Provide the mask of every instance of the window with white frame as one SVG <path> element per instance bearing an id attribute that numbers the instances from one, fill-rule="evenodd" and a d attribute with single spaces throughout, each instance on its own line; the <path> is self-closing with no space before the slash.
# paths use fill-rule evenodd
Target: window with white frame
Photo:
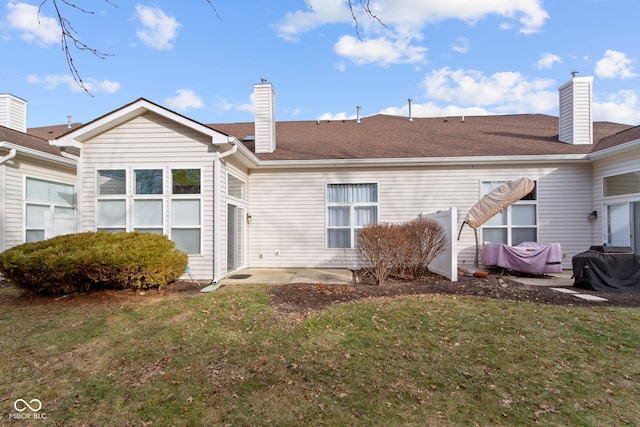
<path id="1" fill-rule="evenodd" d="M 361 184 L 327 184 L 327 248 L 355 248 L 357 245 L 358 233 L 365 225 L 378 223 L 378 185 L 374 183 L 365 183 Z"/>
<path id="2" fill-rule="evenodd" d="M 232 197 L 242 200 L 246 200 L 246 183 L 242 180 L 238 178 L 231 174 L 227 174 L 227 194 Z"/>
<path id="3" fill-rule="evenodd" d="M 45 214 L 50 213 L 56 215 L 75 215 L 75 199 L 74 186 L 72 185 L 27 177 L 25 196 L 26 201 L 25 208 L 25 242 L 32 242 L 44 240 L 45 236 Z"/>
<path id="4" fill-rule="evenodd" d="M 159 168 L 155 169 L 141 169 L 97 170 L 97 230 L 115 232 L 124 231 L 135 231 L 166 234 L 175 242 L 177 248 L 189 254 L 200 254 L 202 240 L 201 201 L 201 169 L 180 169 Z"/>
<path id="5" fill-rule="evenodd" d="M 482 227 L 482 238 L 484 242 L 501 243 L 508 245 L 514 246 L 524 242 L 536 242 L 538 237 L 538 233 L 537 210 L 538 206 L 537 199 L 537 183 L 532 191 L 517 202 L 506 208 L 487 221 Z M 507 182 L 508 181 L 482 181 L 482 194 L 483 196 Z"/>

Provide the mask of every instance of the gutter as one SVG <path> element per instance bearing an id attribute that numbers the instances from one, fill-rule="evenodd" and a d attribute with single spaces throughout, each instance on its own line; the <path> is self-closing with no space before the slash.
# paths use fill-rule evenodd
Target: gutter
<path id="1" fill-rule="evenodd" d="M 302 168 L 314 166 L 321 167 L 345 167 L 398 166 L 426 166 L 459 165 L 514 164 L 549 164 L 568 161 L 590 163 L 589 154 L 572 155 L 548 155 L 526 156 L 476 156 L 468 157 L 400 158 L 358 159 L 332 159 L 310 160 L 258 160 L 257 167 L 261 169 L 266 168 Z"/>
<path id="2" fill-rule="evenodd" d="M 590 159 L 595 160 L 605 157 L 634 148 L 640 146 L 640 139 L 636 139 L 636 140 L 625 143 L 612 147 L 599 151 L 592 153 L 589 156 Z"/>
<path id="3" fill-rule="evenodd" d="M 17 153 L 17 152 L 15 148 L 11 148 L 8 154 L 0 158 L 0 164 L 2 164 L 9 160 L 14 159 Z"/>
<path id="4" fill-rule="evenodd" d="M 29 148 L 3 141 L 4 142 L 0 142 L 0 148 L 5 148 L 11 150 L 16 150 L 16 152 L 19 152 L 29 156 L 47 160 L 66 165 L 76 166 L 76 162 L 70 159 L 66 158 L 56 155 L 47 153 L 37 150 Z"/>

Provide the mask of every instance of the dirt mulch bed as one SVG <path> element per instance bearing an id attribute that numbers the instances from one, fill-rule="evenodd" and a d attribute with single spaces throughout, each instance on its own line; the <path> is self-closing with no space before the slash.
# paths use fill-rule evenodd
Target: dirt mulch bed
<path id="1" fill-rule="evenodd" d="M 393 281 L 382 286 L 377 286 L 370 284 L 340 285 L 310 284 L 289 284 L 277 286 L 270 290 L 272 304 L 287 312 L 306 312 L 320 310 L 326 306 L 369 298 L 406 296 L 432 294 L 460 295 L 528 302 L 539 304 L 582 307 L 640 307 L 640 293 L 595 292 L 576 288 L 569 288 L 579 293 L 592 295 L 607 299 L 607 301 L 599 302 L 589 301 L 567 294 L 555 291 L 546 286 L 535 286 L 522 284 L 511 279 L 507 276 L 491 275 L 486 279 L 464 276 L 459 277 L 457 282 L 452 282 L 435 274 L 424 281 L 416 282 L 407 282 Z"/>
<path id="2" fill-rule="evenodd" d="M 584 300 L 571 295 L 554 291 L 546 286 L 525 285 L 515 281 L 509 276 L 492 274 L 486 279 L 461 275 L 456 283 L 435 274 L 420 282 L 412 282 L 393 280 L 382 286 L 376 286 L 369 283 L 360 283 L 352 285 L 302 284 L 293 284 L 275 285 L 268 290 L 272 304 L 281 312 L 298 313 L 306 313 L 320 310 L 334 304 L 345 303 L 371 298 L 391 298 L 396 297 L 434 294 L 451 295 L 463 295 L 552 305 L 582 307 L 640 307 L 640 292 L 597 292 L 574 288 L 569 288 L 579 293 L 592 295 L 607 299 L 604 303 Z M 199 292 L 203 287 L 191 281 L 180 281 L 167 286 L 160 290 L 133 291 L 127 290 L 108 290 L 54 297 L 37 295 L 25 291 L 17 298 L 12 298 L 10 304 L 57 304 L 69 302 L 73 304 L 98 305 L 106 303 L 133 301 L 151 298 L 168 298 L 183 295 L 212 295 Z M 4 282 L 0 287 L 8 286 Z"/>

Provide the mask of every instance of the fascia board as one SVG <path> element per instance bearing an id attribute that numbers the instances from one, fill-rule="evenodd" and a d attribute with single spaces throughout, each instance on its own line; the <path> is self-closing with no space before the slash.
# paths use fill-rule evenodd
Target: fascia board
<path id="1" fill-rule="evenodd" d="M 4 141 L 0 141 L 0 147 L 8 149 L 15 149 L 19 153 L 32 157 L 49 161 L 65 165 L 76 166 L 77 162 L 74 160 L 56 155 L 25 147 Z"/>
<path id="2" fill-rule="evenodd" d="M 62 136 L 61 138 L 50 141 L 51 145 L 62 146 L 69 146 L 81 149 L 82 143 L 105 131 L 121 124 L 147 112 L 152 112 L 184 126 L 195 130 L 211 137 L 211 142 L 215 145 L 227 143 L 227 138 L 226 136 L 206 126 L 144 100 L 141 100 L 126 107 L 105 116 Z"/>
<path id="3" fill-rule="evenodd" d="M 589 162 L 588 155 L 581 154 L 579 155 L 551 155 L 529 156 L 491 156 L 457 157 L 417 158 L 406 158 L 358 159 L 334 159 L 312 160 L 267 160 L 259 161 L 257 168 L 261 169 L 272 168 L 294 168 L 317 167 L 369 167 L 373 166 L 388 167 L 409 166 L 478 165 L 539 164 L 544 164 L 568 162 Z"/>
<path id="4" fill-rule="evenodd" d="M 589 154 L 589 158 L 593 160 L 597 160 L 603 158 L 622 152 L 636 148 L 640 145 L 640 138 L 632 141 L 602 150 Z"/>

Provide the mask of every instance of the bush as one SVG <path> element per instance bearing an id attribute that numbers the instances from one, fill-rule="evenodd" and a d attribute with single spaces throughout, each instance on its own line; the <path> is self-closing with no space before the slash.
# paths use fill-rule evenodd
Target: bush
<path id="1" fill-rule="evenodd" d="M 448 242 L 446 234 L 440 223 L 432 219 L 426 218 L 418 218 L 403 225 L 401 230 L 403 243 L 402 247 L 404 250 L 398 263 L 401 270 L 409 274 L 413 280 L 417 280 L 424 276 L 428 271 L 429 264 L 439 255 L 445 250 Z"/>
<path id="2" fill-rule="evenodd" d="M 372 277 L 377 285 L 383 284 L 388 277 L 395 271 L 401 274 L 408 274 L 416 281 L 427 273 L 429 264 L 446 249 L 447 241 L 446 232 L 436 220 L 420 218 L 409 222 L 398 224 L 375 224 L 366 226 L 360 230 L 358 241 L 358 257 L 364 273 Z"/>
<path id="3" fill-rule="evenodd" d="M 365 273 L 373 277 L 377 286 L 383 284 L 388 277 L 397 266 L 397 262 L 404 250 L 401 246 L 403 242 L 400 238 L 401 226 L 396 224 L 384 223 L 379 223 L 365 226 L 360 230 L 358 238 L 358 247 L 357 251 L 360 262 Z"/>
<path id="4" fill-rule="evenodd" d="M 188 262 L 188 256 L 175 248 L 175 244 L 165 236 L 156 234 L 135 232 L 126 233 L 88 232 L 61 236 L 43 241 L 19 245 L 0 254 L 0 270 L 5 277 L 17 285 L 39 293 L 50 294 L 65 294 L 100 289 L 140 289 L 159 288 L 178 279 L 183 274 Z"/>

